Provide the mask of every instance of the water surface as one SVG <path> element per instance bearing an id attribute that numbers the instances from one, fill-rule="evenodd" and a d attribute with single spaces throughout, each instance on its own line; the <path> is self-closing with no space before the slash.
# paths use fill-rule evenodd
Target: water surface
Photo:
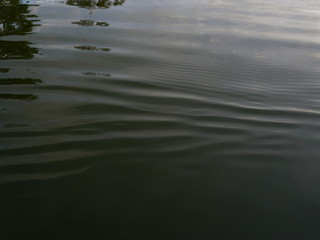
<path id="1" fill-rule="evenodd" d="M 80 0 L 0 1 L 0 217 L 1 239 L 319 239 L 320 203 L 319 178 L 320 142 L 320 70 L 320 5 L 318 1 L 206 0 L 197 1 L 185 0 L 136 0 L 98 1 Z"/>

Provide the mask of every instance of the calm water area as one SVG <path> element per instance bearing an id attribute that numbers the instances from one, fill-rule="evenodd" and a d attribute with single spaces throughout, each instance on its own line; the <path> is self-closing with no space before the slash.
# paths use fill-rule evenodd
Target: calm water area
<path id="1" fill-rule="evenodd" d="M 320 240 L 320 0 L 195 0 L 0 0 L 0 240 L 79 240 L 86 239 L 210 240 L 248 239 L 267 240 Z"/>

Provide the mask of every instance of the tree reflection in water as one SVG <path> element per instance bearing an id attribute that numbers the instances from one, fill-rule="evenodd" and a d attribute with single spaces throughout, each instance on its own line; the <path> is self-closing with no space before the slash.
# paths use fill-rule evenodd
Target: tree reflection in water
<path id="1" fill-rule="evenodd" d="M 15 59 L 30 59 L 34 57 L 34 54 L 37 54 L 39 50 L 38 48 L 28 46 L 33 43 L 26 41 L 6 41 L 0 40 L 0 59 L 2 60 Z"/>
<path id="2" fill-rule="evenodd" d="M 82 26 L 97 26 L 106 27 L 110 25 L 106 22 L 98 22 L 91 20 L 82 20 L 78 21 L 72 22 L 72 24 L 76 24 Z"/>
<path id="3" fill-rule="evenodd" d="M 100 8 L 105 9 L 109 8 L 113 6 L 119 6 L 125 3 L 125 0 L 67 0 L 66 3 L 68 5 L 77 6 L 81 8 L 85 8 L 90 10 L 89 14 L 91 14 L 93 9 Z M 76 24 L 80 26 L 89 27 L 97 26 L 102 27 L 107 27 L 110 25 L 107 22 L 95 21 L 91 19 L 84 19 L 86 20 L 73 21 L 72 24 Z M 85 45 L 81 46 L 74 46 L 75 49 L 90 51 L 108 52 L 111 51 L 111 48 L 103 47 L 97 47 L 89 45 Z M 107 76 L 111 76 L 110 74 L 106 73 L 100 73 L 87 72 L 82 74 L 84 75 L 97 76 L 102 76 L 106 77 Z"/>
<path id="4" fill-rule="evenodd" d="M 92 9 L 93 8 L 109 8 L 113 6 L 118 6 L 122 5 L 125 1 L 126 0 L 67 0 L 66 4 L 71 5 L 78 6 L 84 8 Z"/>
<path id="5" fill-rule="evenodd" d="M 40 25 L 36 24 L 39 20 L 35 14 L 31 14 L 30 5 L 26 4 L 22 4 L 21 0 L 0 0 L 0 37 L 8 36 L 13 35 L 24 35 L 32 32 L 34 27 Z M 39 51 L 39 49 L 35 47 L 31 47 L 32 42 L 25 41 L 0 40 L 0 60 L 28 59 L 32 59 Z M 37 84 L 43 82 L 39 79 L 21 78 L 0 78 L 0 85 L 6 85 Z M 29 100 L 33 100 L 37 98 L 37 95 L 27 94 L 22 94 L 0 93 L 0 99 L 10 99 Z M 9 72 L 11 68 L 0 68 L 0 74 L 4 74 Z M 12 87 L 8 90 L 12 91 Z"/>
<path id="6" fill-rule="evenodd" d="M 0 0 L 0 36 L 13 35 L 23 35 L 32 32 L 34 26 L 36 26 L 35 22 L 39 21 L 36 15 L 30 14 L 30 8 L 29 10 L 30 5 L 22 4 L 20 0 Z"/>
<path id="7" fill-rule="evenodd" d="M 32 59 L 39 51 L 39 49 L 33 46 L 32 42 L 21 40 L 12 40 L 8 39 L 2 40 L 2 37 L 14 35 L 24 35 L 32 33 L 34 27 L 40 25 L 36 23 L 39 21 L 38 16 L 31 13 L 30 7 L 35 5 L 25 4 L 25 1 L 19 0 L 0 0 L 0 61 L 21 60 Z M 15 77 L 13 78 L 8 77 L 2 78 L 10 72 L 12 66 L 0 68 L 0 87 L 1 85 L 3 90 L 6 84 L 6 91 L 13 91 L 15 86 L 23 84 L 24 85 L 31 85 L 38 84 L 42 82 L 40 79 L 33 79 L 24 77 L 20 78 Z M 115 6 L 121 6 L 126 0 L 67 0 L 66 4 L 88 9 L 100 8 L 105 9 Z M 0 99 L 11 99 L 30 100 L 37 99 L 36 95 L 13 93 L 15 94 L 7 93 L 0 93 Z M 91 20 L 79 20 L 71 23 L 83 26 L 91 26 L 106 27 L 110 25 L 106 22 L 98 22 Z M 75 49 L 107 52 L 111 49 L 106 47 L 82 46 L 75 46 Z M 109 76 L 109 74 L 100 73 L 96 73 L 95 76 Z"/>

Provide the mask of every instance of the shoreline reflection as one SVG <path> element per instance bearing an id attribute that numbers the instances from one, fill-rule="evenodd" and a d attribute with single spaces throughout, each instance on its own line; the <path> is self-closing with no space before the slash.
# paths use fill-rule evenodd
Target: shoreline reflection
<path id="1" fill-rule="evenodd" d="M 40 24 L 35 24 L 39 21 L 38 16 L 31 13 L 30 6 L 38 6 L 36 5 L 30 5 L 18 0 L 6 1 L 0 0 L 0 38 L 5 36 L 22 35 L 31 34 L 35 26 L 40 26 Z M 34 58 L 35 55 L 39 53 L 39 48 L 30 45 L 34 44 L 30 41 L 16 40 L 0 40 L 0 60 L 6 61 L 15 60 L 28 60 Z M 31 85 L 42 83 L 42 80 L 35 78 L 28 78 L 25 76 L 21 77 L 0 78 L 0 85 L 11 85 L 7 90 L 11 92 L 15 91 L 14 86 L 17 85 Z M 33 94 L 19 93 L 0 93 L 0 99 L 26 100 L 28 101 L 37 99 L 39 97 Z M 12 70 L 7 67 L 0 69 L 0 72 L 5 75 Z"/>

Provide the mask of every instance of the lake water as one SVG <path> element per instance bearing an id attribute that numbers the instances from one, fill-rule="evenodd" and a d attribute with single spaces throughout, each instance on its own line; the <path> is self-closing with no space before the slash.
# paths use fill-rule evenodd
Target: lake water
<path id="1" fill-rule="evenodd" d="M 320 2 L 316 0 L 241 0 L 122 0 L 110 1 L 68 0 L 36 1 L 0 0 L 0 238 L 4 240 L 14 239 L 151 239 L 201 239 L 282 239 L 320 239 Z"/>

